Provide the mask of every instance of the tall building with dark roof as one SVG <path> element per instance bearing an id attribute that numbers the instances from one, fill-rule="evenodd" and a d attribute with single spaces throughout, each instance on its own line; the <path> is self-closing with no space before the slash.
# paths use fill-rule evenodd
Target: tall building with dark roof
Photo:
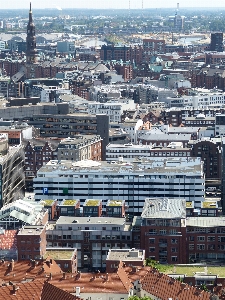
<path id="1" fill-rule="evenodd" d="M 26 61 L 28 64 L 35 63 L 37 58 L 36 41 L 35 30 L 35 26 L 33 22 L 32 12 L 31 7 L 31 2 L 30 4 L 29 19 L 27 27 L 27 34 L 26 41 L 27 45 L 26 56 Z"/>

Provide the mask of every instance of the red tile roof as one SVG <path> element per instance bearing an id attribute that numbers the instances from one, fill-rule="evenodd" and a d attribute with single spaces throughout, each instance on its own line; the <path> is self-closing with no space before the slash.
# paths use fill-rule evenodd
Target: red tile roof
<path id="1" fill-rule="evenodd" d="M 0 300 L 8 300 L 12 299 L 25 300 L 27 299 L 32 300 L 39 300 L 41 299 L 41 295 L 44 282 L 43 278 L 42 280 L 37 280 L 30 282 L 24 283 L 14 286 L 11 285 L 3 287 L 0 288 Z"/>
<path id="2" fill-rule="evenodd" d="M 5 232 L 4 234 L 0 234 L 0 250 L 11 249 L 17 249 L 17 240 L 16 238 L 17 234 L 17 230 L 5 230 Z"/>
<path id="3" fill-rule="evenodd" d="M 164 300 L 168 300 L 168 298 L 176 299 L 181 300 L 207 300 L 211 299 L 210 297 L 210 293 L 203 291 L 199 289 L 180 282 L 162 273 L 159 273 L 158 270 L 147 267 L 126 267 L 125 270 L 131 282 L 133 283 L 138 280 L 141 282 L 142 289 L 148 293 L 160 299 Z"/>
<path id="4" fill-rule="evenodd" d="M 13 269 L 11 266 L 12 262 L 6 261 L 0 262 L 0 278 L 3 282 L 7 282 L 11 281 L 15 283 L 19 283 L 24 281 L 27 279 L 44 278 L 48 277 L 51 274 L 58 274 L 62 272 L 60 267 L 59 267 L 53 259 L 51 264 L 48 259 L 45 261 L 36 261 L 35 266 L 36 267 L 32 266 L 32 265 L 30 261 L 24 261 L 16 262 L 18 261 L 13 262 Z"/>
<path id="5" fill-rule="evenodd" d="M 77 275 L 71 274 L 66 274 L 66 279 L 63 279 L 63 275 L 53 275 L 50 283 L 68 292 L 73 293 L 76 291 L 76 287 L 80 287 L 81 297 L 83 293 L 118 293 L 128 295 L 127 287 L 125 287 L 121 279 L 117 273 L 104 274 L 100 273 L 95 274 L 87 273 L 75 274 Z"/>
<path id="6" fill-rule="evenodd" d="M 40 299 L 43 300 L 57 299 L 58 300 L 76 300 L 80 299 L 79 297 L 72 295 L 69 293 L 60 289 L 46 281 L 44 284 Z M 29 299 L 31 299 L 30 297 Z"/>

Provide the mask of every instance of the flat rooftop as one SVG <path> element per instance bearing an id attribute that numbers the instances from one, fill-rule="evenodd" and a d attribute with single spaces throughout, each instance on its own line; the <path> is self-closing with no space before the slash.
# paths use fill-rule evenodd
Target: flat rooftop
<path id="1" fill-rule="evenodd" d="M 51 258 L 55 260 L 59 259 L 62 260 L 67 260 L 72 258 L 74 254 L 74 250 L 68 249 L 51 249 L 50 251 L 48 248 L 44 256 L 44 259 Z"/>
<path id="2" fill-rule="evenodd" d="M 83 206 L 100 206 L 100 205 L 102 201 L 97 199 L 87 199 L 84 204 Z"/>
<path id="3" fill-rule="evenodd" d="M 49 172 L 49 176 L 53 177 L 60 176 L 57 174 L 67 175 L 83 173 L 92 174 L 97 173 L 101 178 L 101 174 L 105 174 L 114 173 L 118 174 L 129 173 L 131 176 L 133 173 L 137 173 L 134 175 L 151 174 L 163 174 L 174 173 L 178 174 L 182 173 L 187 175 L 189 174 L 193 175 L 193 172 L 196 175 L 203 174 L 201 158 L 197 157 L 191 158 L 193 157 L 172 157 L 168 158 L 162 157 L 151 157 L 147 158 L 143 158 L 135 159 L 131 162 L 123 160 L 123 162 L 118 161 L 114 161 L 110 163 L 106 161 L 99 161 L 85 160 L 74 162 L 75 161 L 64 160 L 60 161 L 54 160 L 50 161 L 38 171 L 38 178 L 43 172 L 46 177 Z"/>
<path id="4" fill-rule="evenodd" d="M 40 235 L 41 231 L 44 229 L 44 226 L 38 225 L 36 226 L 25 226 L 20 229 L 18 233 L 18 235 Z"/>
<path id="5" fill-rule="evenodd" d="M 225 227 L 225 217 L 192 217 L 188 217 L 186 220 L 186 226 L 201 227 L 206 227 L 204 228 L 211 227 Z"/>
<path id="6" fill-rule="evenodd" d="M 143 261 L 144 259 L 144 252 L 143 250 L 133 249 L 110 249 L 108 253 L 107 260 L 124 261 L 138 261 L 136 260 Z"/>
<path id="7" fill-rule="evenodd" d="M 125 219 L 123 218 L 104 217 L 77 217 L 61 216 L 56 223 L 56 225 L 75 224 L 85 225 L 90 224 L 100 224 L 105 225 L 109 224 L 114 225 L 121 225 L 121 226 L 125 224 Z"/>

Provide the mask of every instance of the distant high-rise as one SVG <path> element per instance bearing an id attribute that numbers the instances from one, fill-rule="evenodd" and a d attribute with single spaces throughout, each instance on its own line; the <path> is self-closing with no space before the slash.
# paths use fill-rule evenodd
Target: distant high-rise
<path id="1" fill-rule="evenodd" d="M 27 36 L 26 41 L 27 45 L 26 56 L 26 61 L 28 64 L 31 63 L 35 63 L 37 59 L 36 41 L 35 30 L 35 26 L 33 22 L 31 6 L 31 2 L 30 4 L 29 19 L 27 27 Z"/>
<path id="2" fill-rule="evenodd" d="M 221 32 L 217 32 L 215 33 L 211 33 L 211 37 L 210 50 L 211 51 L 223 52 L 224 48 L 223 43 L 223 33 Z"/>

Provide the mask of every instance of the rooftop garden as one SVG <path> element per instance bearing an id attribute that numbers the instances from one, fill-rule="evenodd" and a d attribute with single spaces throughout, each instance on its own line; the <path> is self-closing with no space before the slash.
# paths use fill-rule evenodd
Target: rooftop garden
<path id="1" fill-rule="evenodd" d="M 96 200 L 90 199 L 92 200 L 87 200 L 86 205 L 87 206 L 98 206 L 100 202 L 100 200 Z"/>
<path id="2" fill-rule="evenodd" d="M 77 200 L 64 200 L 63 205 L 66 206 L 74 206 L 76 204 Z"/>
<path id="3" fill-rule="evenodd" d="M 182 275 L 190 276 L 199 275 L 216 275 L 220 277 L 224 277 L 225 271 L 225 266 L 209 266 L 205 265 L 201 266 L 189 265 L 191 266 L 183 265 L 185 266 L 175 265 L 171 265 L 161 264 L 151 259 L 147 258 L 146 261 L 146 265 L 149 266 L 156 268 L 160 272 L 167 274 Z"/>
<path id="4" fill-rule="evenodd" d="M 203 202 L 202 203 L 202 208 L 217 208 L 217 203 L 215 202 L 211 202 L 205 201 Z"/>
<path id="5" fill-rule="evenodd" d="M 54 202 L 56 200 L 44 200 L 44 206 L 51 206 Z"/>
<path id="6" fill-rule="evenodd" d="M 193 203 L 190 201 L 188 202 L 186 202 L 186 208 L 192 208 L 193 207 Z"/>
<path id="7" fill-rule="evenodd" d="M 121 206 L 122 205 L 122 201 L 120 200 L 110 200 L 109 205 L 110 206 Z"/>
<path id="8" fill-rule="evenodd" d="M 48 252 L 47 250 L 44 256 L 44 259 L 47 259 L 48 257 L 54 259 L 71 259 L 72 256 L 74 251 L 72 250 L 49 250 Z"/>

